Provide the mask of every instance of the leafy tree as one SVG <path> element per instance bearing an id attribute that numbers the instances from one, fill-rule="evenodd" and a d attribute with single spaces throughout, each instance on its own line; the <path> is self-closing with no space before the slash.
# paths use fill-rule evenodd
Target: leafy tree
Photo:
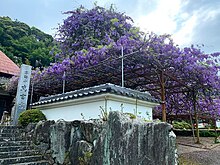
<path id="1" fill-rule="evenodd" d="M 26 24 L 18 21 L 17 20 L 13 21 L 8 17 L 0 17 L 0 50 L 2 51 L 10 58 L 16 63 L 20 65 L 21 63 L 29 64 L 35 67 L 49 66 L 51 62 L 54 62 L 54 54 L 58 51 L 56 43 L 54 41 L 53 37 L 47 34 L 34 27 L 30 27 Z M 51 50 L 56 50 L 51 54 Z"/>

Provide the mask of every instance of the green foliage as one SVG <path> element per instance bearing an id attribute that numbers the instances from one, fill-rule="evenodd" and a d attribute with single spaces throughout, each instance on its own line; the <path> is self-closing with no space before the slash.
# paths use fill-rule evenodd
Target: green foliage
<path id="1" fill-rule="evenodd" d="M 119 22 L 119 19 L 115 18 L 114 18 L 110 20 L 112 24 L 117 23 L 115 22 Z"/>
<path id="2" fill-rule="evenodd" d="M 101 113 L 101 118 L 103 121 L 107 121 L 108 119 L 108 115 L 109 115 L 107 111 L 101 106 L 100 105 Z"/>
<path id="3" fill-rule="evenodd" d="M 20 22 L 16 20 L 14 21 L 10 19 L 12 18 L 6 17 L 0 17 L 0 50 L 2 51 L 17 64 L 19 65 L 23 63 L 31 65 L 34 67 L 38 67 L 47 66 L 52 62 L 54 62 L 54 56 L 58 51 L 57 46 L 54 41 L 53 37 L 45 33 L 34 27 L 29 27 L 27 24 Z"/>
<path id="4" fill-rule="evenodd" d="M 199 136 L 202 137 L 216 137 L 220 136 L 220 132 L 217 132 L 217 135 L 214 130 L 199 130 Z M 183 130 L 174 130 L 174 133 L 178 136 L 192 136 L 193 134 L 192 135 L 192 130 L 187 130 L 181 129 Z"/>
<path id="5" fill-rule="evenodd" d="M 132 118 L 132 120 L 135 119 L 136 119 L 136 115 L 135 115 L 131 113 L 124 113 L 129 116 L 131 120 Z"/>
<path id="6" fill-rule="evenodd" d="M 200 136 L 203 137 L 216 137 L 216 133 L 214 131 L 204 130 L 200 130 L 199 133 Z M 220 134 L 218 133 L 217 134 L 218 137 Z"/>
<path id="7" fill-rule="evenodd" d="M 184 121 L 178 122 L 179 121 L 174 121 L 173 126 L 175 129 L 191 129 L 192 128 L 190 124 Z"/>
<path id="8" fill-rule="evenodd" d="M 93 154 L 92 152 L 84 152 L 86 153 L 82 156 L 84 157 L 79 157 L 79 164 L 81 165 L 85 165 L 89 164 L 89 162 Z"/>
<path id="9" fill-rule="evenodd" d="M 20 125 L 25 126 L 26 126 L 30 123 L 34 123 L 38 122 L 42 120 L 46 120 L 46 119 L 45 115 L 39 110 L 37 109 L 33 109 L 31 110 L 27 110 L 21 113 L 18 120 Z"/>

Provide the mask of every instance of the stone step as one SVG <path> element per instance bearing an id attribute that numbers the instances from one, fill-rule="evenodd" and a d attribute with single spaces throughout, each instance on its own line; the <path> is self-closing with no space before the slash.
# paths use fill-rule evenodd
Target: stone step
<path id="1" fill-rule="evenodd" d="M 18 137 L 22 135 L 22 133 L 0 133 L 0 137 Z"/>
<path id="2" fill-rule="evenodd" d="M 40 153 L 40 151 L 34 150 L 24 150 L 22 151 L 5 152 L 0 152 L 0 159 L 7 158 L 21 157 L 28 156 L 39 155 Z"/>
<path id="3" fill-rule="evenodd" d="M 20 133 L 24 132 L 24 129 L 20 128 L 9 128 L 5 127 L 7 128 L 1 128 L 0 126 L 0 133 Z"/>
<path id="4" fill-rule="evenodd" d="M 8 126 L 0 125 L 0 129 L 22 129 L 23 127 L 22 126 L 18 126 L 10 125 Z"/>
<path id="5" fill-rule="evenodd" d="M 0 147 L 0 153 L 3 152 L 8 152 L 19 151 L 30 150 L 34 149 L 34 146 L 7 146 L 5 147 Z"/>
<path id="6" fill-rule="evenodd" d="M 20 146 L 31 145 L 31 141 L 3 141 L 1 142 L 0 143 L 0 147 L 11 146 Z"/>
<path id="7" fill-rule="evenodd" d="M 0 159 L 0 164 L 3 165 L 16 164 L 20 163 L 19 164 L 23 163 L 34 162 L 41 161 L 43 160 L 43 156 L 39 155 L 34 155 L 36 156 L 30 156 L 20 157 L 10 158 Z"/>
<path id="8" fill-rule="evenodd" d="M 24 130 L 22 127 L 14 126 L 0 126 L 0 165 L 49 165 L 48 161 L 44 159 L 40 151 L 35 150 L 35 147 L 30 140 L 30 138 L 24 137 Z"/>
<path id="9" fill-rule="evenodd" d="M 48 161 L 44 160 L 46 161 L 41 161 L 31 162 L 23 163 L 13 164 L 9 164 L 12 165 L 49 165 Z"/>
<path id="10" fill-rule="evenodd" d="M 27 138 L 20 136 L 16 137 L 0 137 L 0 142 L 4 142 L 13 141 L 18 141 L 27 140 Z"/>

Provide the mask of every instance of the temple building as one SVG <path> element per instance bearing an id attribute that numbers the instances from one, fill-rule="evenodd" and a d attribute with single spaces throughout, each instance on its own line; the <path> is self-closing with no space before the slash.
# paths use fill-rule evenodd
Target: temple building
<path id="1" fill-rule="evenodd" d="M 9 94 L 6 90 L 6 85 L 10 78 L 15 75 L 18 75 L 20 71 L 19 67 L 9 58 L 1 51 L 0 52 L 0 118 L 5 110 L 6 111 L 10 112 L 11 111 L 12 101 L 14 97 Z"/>

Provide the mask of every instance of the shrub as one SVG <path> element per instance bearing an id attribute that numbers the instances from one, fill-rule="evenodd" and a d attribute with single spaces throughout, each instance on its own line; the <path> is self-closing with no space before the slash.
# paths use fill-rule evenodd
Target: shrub
<path id="1" fill-rule="evenodd" d="M 174 121 L 173 126 L 175 129 L 191 129 L 191 125 L 188 123 L 184 121 L 178 122 L 179 121 Z"/>
<path id="2" fill-rule="evenodd" d="M 23 126 L 27 126 L 30 123 L 36 123 L 42 120 L 46 120 L 46 119 L 45 115 L 39 110 L 37 109 L 33 109 L 31 110 L 27 110 L 21 113 L 18 120 L 18 123 Z"/>
<path id="3" fill-rule="evenodd" d="M 200 136 L 203 137 L 215 137 L 219 135 L 219 134 L 218 132 L 216 136 L 216 133 L 214 131 L 204 130 L 200 130 L 199 133 Z"/>
<path id="4" fill-rule="evenodd" d="M 199 132 L 199 136 L 202 137 L 214 137 L 218 136 L 216 137 L 220 136 L 220 131 L 217 132 L 217 136 L 214 130 L 200 130 Z M 175 129 L 174 132 L 177 136 L 193 136 L 192 130 L 185 130 Z M 194 128 L 194 132 L 196 135 L 196 131 Z"/>

